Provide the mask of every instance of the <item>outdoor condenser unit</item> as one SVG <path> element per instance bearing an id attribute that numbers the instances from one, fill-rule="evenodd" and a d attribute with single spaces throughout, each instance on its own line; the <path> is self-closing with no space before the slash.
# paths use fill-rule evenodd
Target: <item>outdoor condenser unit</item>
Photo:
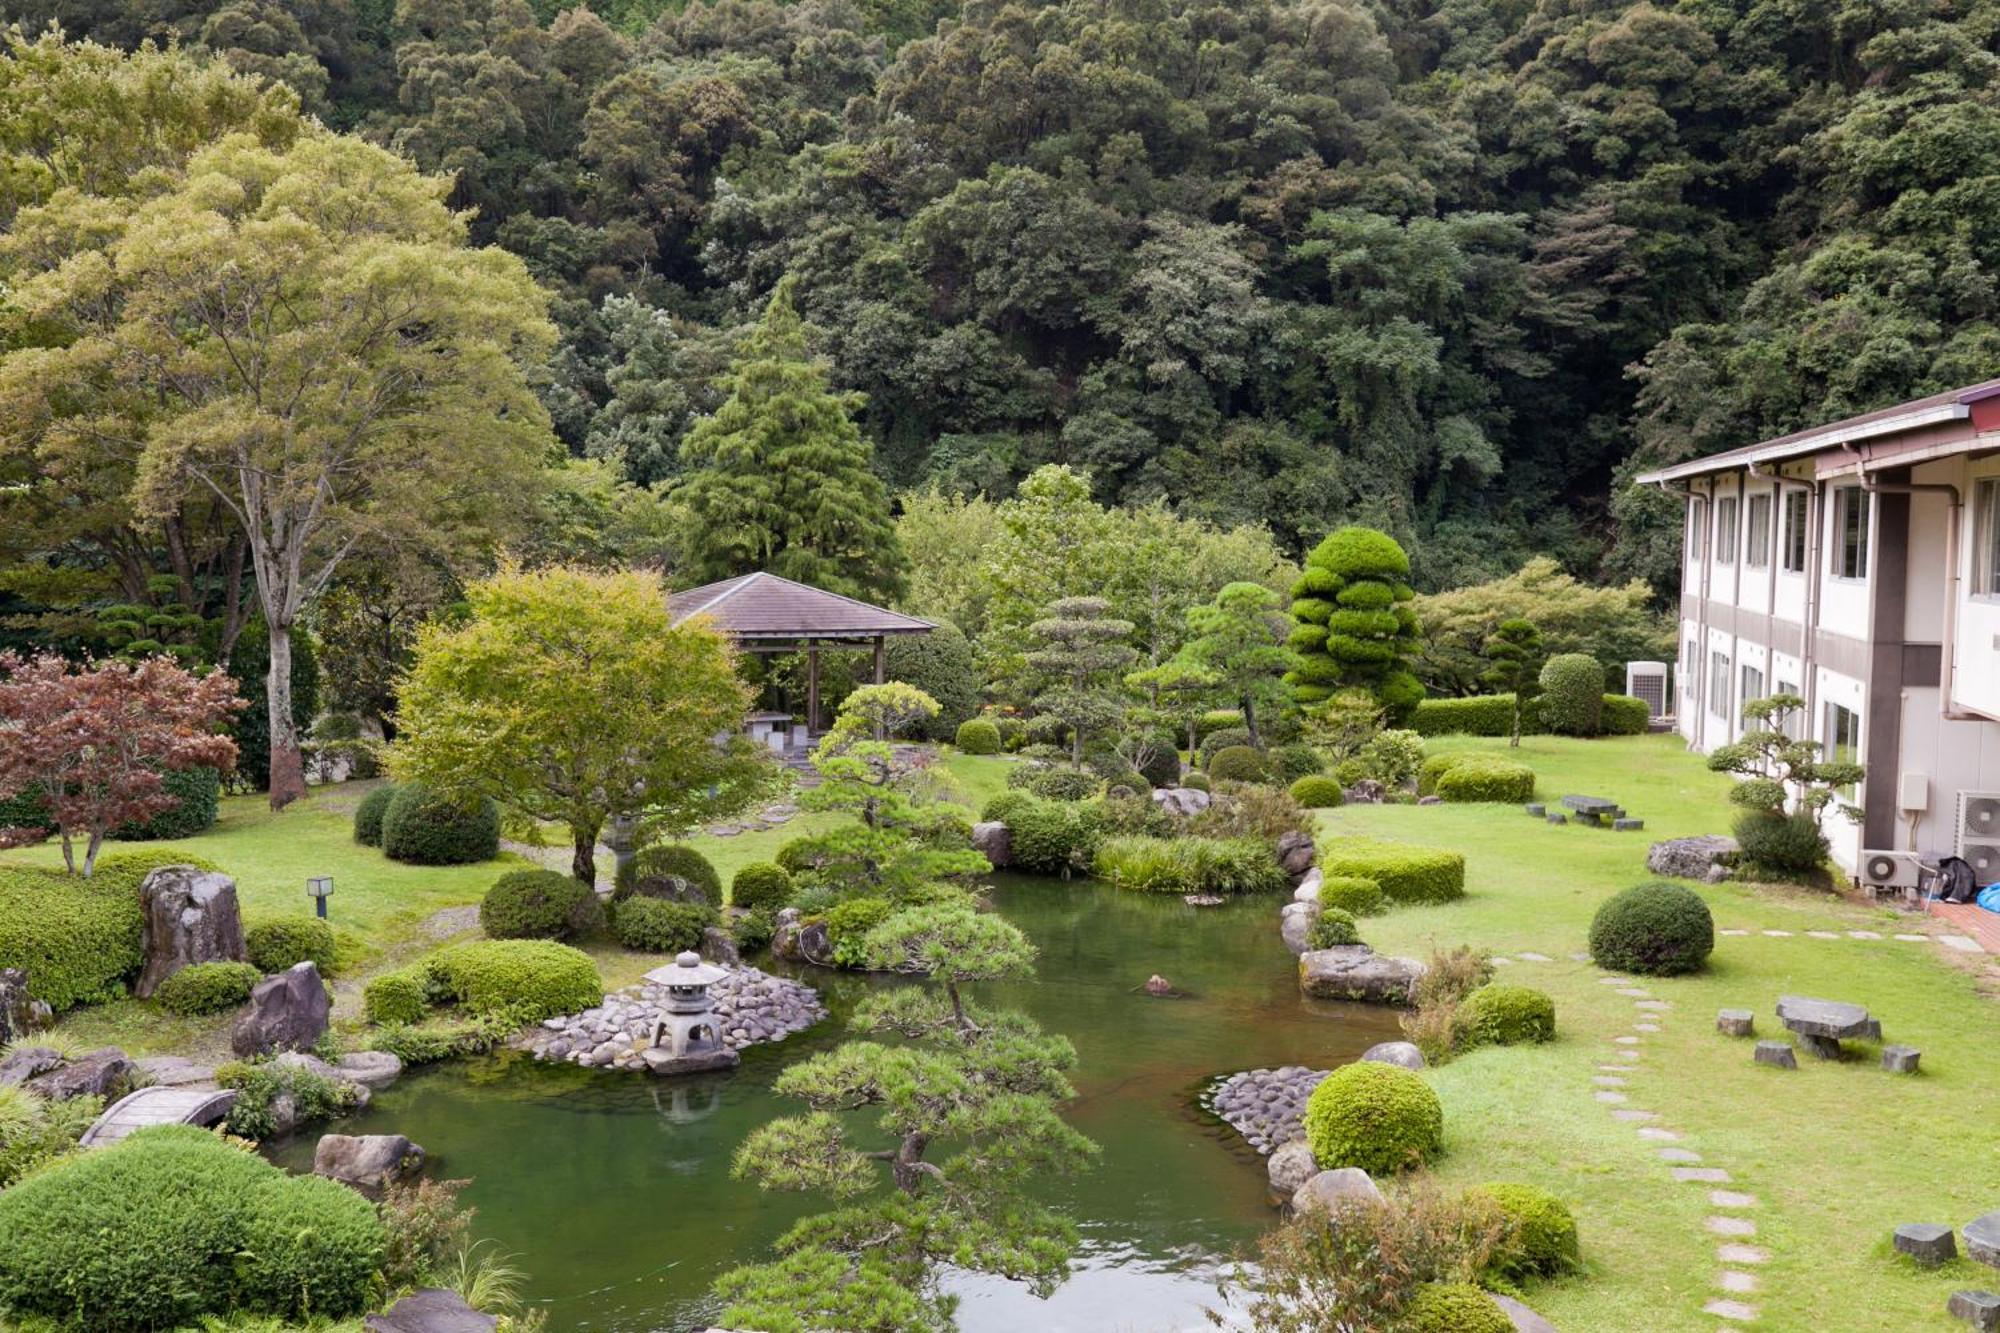
<path id="1" fill-rule="evenodd" d="M 1956 854 L 1971 865 L 1975 882 L 1982 888 L 2000 881 L 2000 793 L 1963 791 L 1958 794 Z"/>
<path id="2" fill-rule="evenodd" d="M 1914 888 L 1919 884 L 1920 862 L 1915 853 L 1886 850 L 1864 850 L 1861 855 L 1859 879 L 1863 885 L 1888 888 Z"/>
<path id="3" fill-rule="evenodd" d="M 1668 713 L 1668 667 L 1662 662 L 1628 662 L 1626 669 L 1626 694 L 1643 700 L 1647 704 L 1650 718 L 1660 718 Z"/>

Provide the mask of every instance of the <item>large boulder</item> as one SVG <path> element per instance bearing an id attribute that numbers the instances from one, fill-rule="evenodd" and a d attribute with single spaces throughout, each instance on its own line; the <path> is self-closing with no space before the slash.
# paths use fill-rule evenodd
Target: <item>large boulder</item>
<path id="1" fill-rule="evenodd" d="M 1295 902 L 1287 903 L 1281 910 L 1280 928 L 1282 941 L 1294 955 L 1301 955 L 1307 952 L 1309 945 L 1309 934 L 1314 923 L 1321 914 L 1321 907 L 1315 902 Z"/>
<path id="2" fill-rule="evenodd" d="M 246 961 L 247 955 L 235 884 L 228 876 L 187 866 L 164 866 L 149 873 L 138 890 L 144 919 L 143 932 L 144 962 L 133 992 L 140 998 L 150 998 L 166 978 L 183 967 L 210 961 Z"/>
<path id="3" fill-rule="evenodd" d="M 1000 870 L 1009 868 L 1013 863 L 1011 829 L 1002 821 L 983 821 L 973 825 L 971 837 L 973 849 L 984 855 L 993 869 Z"/>
<path id="4" fill-rule="evenodd" d="M 1324 1209 L 1333 1212 L 1354 1204 L 1380 1204 L 1384 1197 L 1368 1173 L 1360 1168 L 1346 1167 L 1316 1173 L 1298 1187 L 1292 1197 L 1292 1209 L 1301 1214 L 1314 1209 Z"/>
<path id="5" fill-rule="evenodd" d="M 1388 1041 L 1373 1045 L 1359 1057 L 1363 1061 L 1390 1064 L 1414 1071 L 1419 1071 L 1427 1067 L 1422 1051 L 1415 1044 L 1408 1041 Z"/>
<path id="6" fill-rule="evenodd" d="M 364 1333 L 494 1333 L 498 1322 L 496 1318 L 476 1311 L 454 1292 L 438 1289 L 424 1289 L 402 1298 L 385 1313 L 367 1316 L 363 1322 Z"/>
<path id="7" fill-rule="evenodd" d="M 775 957 L 792 961 L 801 961 L 823 966 L 832 966 L 832 948 L 828 929 L 824 921 L 807 921 L 796 908 L 786 908 L 779 912 L 771 947 Z"/>
<path id="8" fill-rule="evenodd" d="M 101 1097 L 107 1102 L 116 1100 L 129 1090 L 136 1067 L 121 1049 L 107 1046 L 65 1063 L 60 1067 L 32 1078 L 25 1084 L 29 1090 L 51 1100 L 65 1100 L 85 1095 Z"/>
<path id="9" fill-rule="evenodd" d="M 17 1046 L 0 1059 L 0 1087 L 20 1085 L 39 1075 L 61 1068 L 65 1058 L 53 1048 L 37 1046 Z"/>
<path id="10" fill-rule="evenodd" d="M 19 1041 L 33 1032 L 48 1027 L 52 1021 L 52 1012 L 47 1004 L 29 996 L 27 972 L 16 968 L 0 968 L 0 1045 Z"/>
<path id="11" fill-rule="evenodd" d="M 1209 792 L 1193 788 L 1172 787 L 1155 789 L 1150 795 L 1153 802 L 1168 813 L 1181 818 L 1189 818 L 1209 808 L 1213 799 Z"/>
<path id="12" fill-rule="evenodd" d="M 1296 902 L 1319 904 L 1324 882 L 1322 872 L 1315 864 L 1307 873 L 1295 888 L 1293 897 Z"/>
<path id="13" fill-rule="evenodd" d="M 1291 1199 L 1304 1184 L 1317 1174 L 1319 1169 L 1308 1144 L 1302 1139 L 1295 1139 L 1276 1148 L 1267 1162 L 1268 1179 L 1273 1193 L 1283 1199 Z"/>
<path id="14" fill-rule="evenodd" d="M 704 929 L 702 942 L 699 951 L 704 960 L 720 965 L 733 967 L 742 965 L 741 953 L 732 934 L 725 928 L 718 926 L 709 926 Z"/>
<path id="15" fill-rule="evenodd" d="M 394 1083 L 402 1071 L 402 1063 L 398 1057 L 388 1052 L 374 1051 L 361 1051 L 340 1055 L 334 1066 L 335 1073 L 344 1080 L 373 1091 L 377 1091 Z"/>
<path id="16" fill-rule="evenodd" d="M 1367 945 L 1355 944 L 1305 952 L 1298 961 L 1301 990 L 1312 998 L 1391 1004 L 1408 1004 L 1412 987 L 1424 968 L 1417 960 L 1376 955 Z"/>
<path id="17" fill-rule="evenodd" d="M 239 1057 L 248 1058 L 283 1050 L 307 1050 L 314 1046 L 327 1029 L 332 1004 L 315 962 L 307 959 L 256 984 L 246 1010 L 232 1031 L 231 1048 Z"/>
<path id="18" fill-rule="evenodd" d="M 409 1179 L 421 1172 L 425 1158 L 424 1149 L 401 1135 L 348 1135 L 331 1133 L 322 1136 L 316 1144 L 313 1169 L 314 1174 L 346 1183 L 366 1191 L 378 1191 L 390 1184 Z"/>
<path id="19" fill-rule="evenodd" d="M 1279 837 L 1276 848 L 1277 859 L 1292 883 L 1295 887 L 1304 881 L 1314 864 L 1316 856 L 1316 849 L 1313 838 L 1308 834 L 1296 831 L 1288 831 Z"/>
<path id="20" fill-rule="evenodd" d="M 1647 864 L 1649 872 L 1656 875 L 1706 881 L 1713 869 L 1722 868 L 1725 876 L 1741 849 L 1735 838 L 1721 835 L 1705 835 L 1667 840 L 1652 844 L 1648 853 Z"/>

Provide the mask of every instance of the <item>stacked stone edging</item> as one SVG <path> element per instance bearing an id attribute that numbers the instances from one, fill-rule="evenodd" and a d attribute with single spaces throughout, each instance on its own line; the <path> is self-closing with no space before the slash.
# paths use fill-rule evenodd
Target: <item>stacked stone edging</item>
<path id="1" fill-rule="evenodd" d="M 602 1004 L 573 1015 L 545 1020 L 519 1043 L 539 1060 L 571 1063 L 587 1067 L 642 1071 L 647 1069 L 641 1051 L 664 1011 L 665 988 L 643 983 L 606 995 Z M 709 989 L 723 1046 L 733 1052 L 758 1043 L 779 1041 L 818 1023 L 828 1012 L 812 987 L 750 967 L 736 968 Z"/>

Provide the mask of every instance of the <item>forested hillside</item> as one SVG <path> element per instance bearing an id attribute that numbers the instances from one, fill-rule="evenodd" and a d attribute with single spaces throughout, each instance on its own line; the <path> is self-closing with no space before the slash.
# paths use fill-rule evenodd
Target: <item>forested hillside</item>
<path id="1" fill-rule="evenodd" d="M 1542 551 L 1580 572 L 1672 580 L 1660 509 L 1618 486 L 1636 459 L 1672 459 L 1991 374 L 2000 363 L 1994 267 L 2000 232 L 1995 4 L 1459 0 L 1154 0 L 1150 3 L 905 0 L 723 0 L 660 13 L 652 0 L 606 0 L 596 12 L 514 0 L 7 0 L 8 18 L 123 47 L 164 38 L 291 83 L 310 112 L 455 177 L 474 240 L 504 245 L 553 291 L 560 341 L 538 390 L 571 453 L 606 460 L 642 486 L 676 476 L 689 423 L 719 405 L 732 350 L 787 274 L 836 388 L 866 396 L 858 418 L 888 486 L 1005 497 L 1039 463 L 1084 468 L 1106 504 L 1164 500 L 1186 517 L 1268 524 L 1291 555 L 1342 520 L 1374 521 L 1407 540 L 1424 590 L 1502 574 Z"/>

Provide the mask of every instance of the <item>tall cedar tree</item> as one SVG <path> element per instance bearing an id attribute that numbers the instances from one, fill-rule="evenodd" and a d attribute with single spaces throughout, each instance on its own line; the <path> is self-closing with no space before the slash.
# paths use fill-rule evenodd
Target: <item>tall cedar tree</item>
<path id="1" fill-rule="evenodd" d="M 1028 627 L 1034 647 L 1026 654 L 1026 664 L 1042 685 L 1032 704 L 1038 715 L 1058 721 L 1069 733 L 1072 763 L 1081 768 L 1087 738 L 1115 726 L 1124 715 L 1124 701 L 1117 686 L 1123 672 L 1138 656 L 1129 641 L 1135 629 L 1132 622 L 1108 617 L 1106 601 L 1097 597 L 1070 597 L 1050 604 L 1044 617 Z"/>
<path id="2" fill-rule="evenodd" d="M 1263 745 L 1259 722 L 1288 701 L 1291 692 L 1282 677 L 1295 663 L 1295 655 L 1284 645 L 1288 624 L 1277 594 L 1257 583 L 1237 582 L 1223 587 L 1211 604 L 1192 608 L 1186 613 L 1190 639 L 1182 651 L 1189 660 L 1213 676 L 1215 690 L 1240 709 L 1253 746 Z"/>
<path id="3" fill-rule="evenodd" d="M 1537 627 L 1526 619 L 1515 617 L 1502 621 L 1485 641 L 1484 650 L 1488 665 L 1481 681 L 1495 691 L 1512 693 L 1514 699 L 1511 722 L 1510 747 L 1519 747 L 1524 713 L 1539 688 L 1539 677 L 1543 656 L 1542 637 Z"/>
<path id="4" fill-rule="evenodd" d="M 0 800 L 28 796 L 60 835 L 65 865 L 72 874 L 79 870 L 72 842 L 79 836 L 87 840 L 80 873 L 89 877 L 106 834 L 124 823 L 144 821 L 177 808 L 180 799 L 166 789 L 163 773 L 205 766 L 226 772 L 235 762 L 236 745 L 216 729 L 244 703 L 226 673 L 195 676 L 164 655 L 138 662 L 109 661 L 79 668 L 48 652 L 29 659 L 0 652 Z M 46 827 L 0 829 L 0 846 L 43 841 Z"/>
<path id="5" fill-rule="evenodd" d="M 905 563 L 890 515 L 886 486 L 872 470 L 872 448 L 851 419 L 863 404 L 860 395 L 833 393 L 825 366 L 809 358 L 790 279 L 782 281 L 722 383 L 728 397 L 714 413 L 696 423 L 682 447 L 682 458 L 692 471 L 675 494 L 690 516 L 687 573 L 704 582 L 760 570 L 848 596 L 891 596 L 900 591 Z"/>

